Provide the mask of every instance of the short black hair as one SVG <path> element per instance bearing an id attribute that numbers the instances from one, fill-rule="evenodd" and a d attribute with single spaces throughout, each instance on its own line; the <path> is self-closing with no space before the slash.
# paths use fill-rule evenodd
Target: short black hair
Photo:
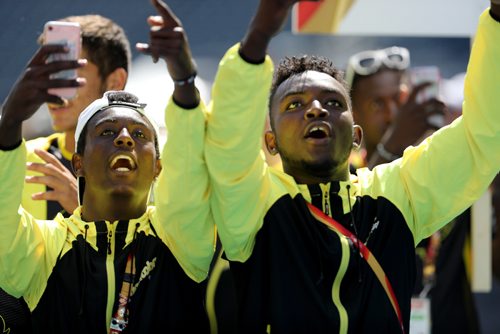
<path id="1" fill-rule="evenodd" d="M 138 97 L 131 93 L 123 91 L 111 91 L 106 94 L 108 99 L 109 103 L 125 102 L 133 104 L 138 104 Z M 79 137 L 78 142 L 76 146 L 76 153 L 83 154 L 86 144 L 86 134 L 88 130 L 88 125 L 90 121 L 98 112 L 87 121 L 87 122 L 83 128 Z M 147 122 L 153 130 L 154 134 L 154 142 L 156 154 L 156 158 L 160 160 L 160 151 L 159 147 L 158 134 L 155 129 L 153 125 L 147 117 L 144 117 Z"/>
<path id="2" fill-rule="evenodd" d="M 327 74 L 334 78 L 336 80 L 349 92 L 348 87 L 344 79 L 344 75 L 343 71 L 336 67 L 331 60 L 325 57 L 312 55 L 305 55 L 298 57 L 296 56 L 286 57 L 281 60 L 275 71 L 271 87 L 269 101 L 269 111 L 271 127 L 274 128 L 273 119 L 271 113 L 271 106 L 272 100 L 279 86 L 289 78 L 307 71 L 315 71 Z"/>

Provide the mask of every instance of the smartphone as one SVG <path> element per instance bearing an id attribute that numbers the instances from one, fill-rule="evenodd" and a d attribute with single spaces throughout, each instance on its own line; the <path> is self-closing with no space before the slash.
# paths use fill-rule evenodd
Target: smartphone
<path id="1" fill-rule="evenodd" d="M 44 44 L 65 44 L 69 49 L 69 53 L 61 53 L 53 54 L 48 58 L 47 62 L 63 60 L 75 60 L 79 57 L 81 49 L 81 31 L 79 23 L 72 22 L 50 21 L 44 25 Z M 66 99 L 71 99 L 75 97 L 77 92 L 77 87 L 69 87 L 65 88 L 52 88 L 47 91 L 51 94 L 56 95 Z M 58 72 L 51 75 L 51 79 L 77 79 L 77 69 L 71 69 Z"/>
<path id="2" fill-rule="evenodd" d="M 419 67 L 414 67 L 410 69 L 410 78 L 412 86 L 414 87 L 425 82 L 433 83 L 421 91 L 417 97 L 417 102 L 421 103 L 430 99 L 435 98 L 439 98 L 439 88 L 441 80 L 441 75 L 438 66 L 421 66 Z M 438 114 L 434 114 L 429 116 L 427 120 L 429 124 L 437 128 L 441 127 L 445 124 L 445 120 L 444 115 Z"/>

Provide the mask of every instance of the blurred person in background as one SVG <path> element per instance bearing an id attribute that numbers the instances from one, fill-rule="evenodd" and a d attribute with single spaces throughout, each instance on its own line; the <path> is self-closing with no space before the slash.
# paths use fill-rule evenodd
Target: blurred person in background
<path id="1" fill-rule="evenodd" d="M 47 137 L 43 137 L 31 140 L 27 143 L 28 151 L 28 174 L 26 179 L 27 183 L 23 193 L 23 207 L 29 212 L 39 219 L 52 219 L 59 212 L 66 216 L 70 215 L 77 206 L 76 180 L 71 170 L 70 161 L 75 148 L 74 133 L 79 114 L 93 101 L 101 97 L 104 92 L 110 90 L 120 90 L 124 88 L 127 80 L 131 59 L 130 45 L 123 29 L 117 24 L 108 18 L 98 15 L 68 16 L 59 21 L 79 23 L 81 28 L 82 44 L 80 57 L 88 60 L 87 64 L 78 69 L 78 76 L 84 79 L 86 83 L 78 88 L 76 96 L 72 99 L 48 100 L 45 82 L 38 83 L 37 89 L 46 95 L 41 98 L 42 94 L 36 95 L 37 101 L 32 102 L 40 105 L 47 103 L 53 129 L 55 133 Z M 27 73 L 34 70 L 41 73 L 50 64 L 44 64 L 34 68 L 28 68 L 25 77 L 32 80 L 40 80 L 40 77 L 28 77 Z M 41 45 L 44 41 L 44 34 L 38 38 Z M 25 87 L 30 87 L 31 82 L 27 82 Z M 44 80 L 50 80 L 47 76 Z"/>
<path id="2" fill-rule="evenodd" d="M 424 82 L 412 86 L 410 71 L 410 53 L 406 48 L 395 46 L 383 49 L 362 51 L 350 57 L 346 73 L 346 79 L 351 89 L 354 121 L 364 129 L 364 146 L 351 155 L 351 162 L 356 167 L 367 167 L 372 168 L 379 164 L 393 161 L 401 157 L 405 148 L 410 145 L 415 146 L 440 127 L 449 124 L 461 114 L 464 75 L 458 76 L 451 80 L 443 80 L 440 91 L 443 94 L 437 95 L 438 82 Z M 417 259 L 417 276 L 414 296 L 424 300 L 430 300 L 430 313 L 426 312 L 425 326 L 431 326 L 433 333 L 451 332 L 456 333 L 479 333 L 480 327 L 474 298 L 471 288 L 469 255 L 471 251 L 470 220 L 470 208 L 450 223 L 427 239 L 423 240 L 416 249 Z M 434 84 L 435 95 L 426 99 L 421 98 L 423 92 Z M 437 98 L 444 98 L 446 105 Z M 436 124 L 436 118 L 441 124 Z"/>

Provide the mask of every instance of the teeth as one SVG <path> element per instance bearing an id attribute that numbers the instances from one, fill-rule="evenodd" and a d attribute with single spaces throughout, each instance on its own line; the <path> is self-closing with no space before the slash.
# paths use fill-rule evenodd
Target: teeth
<path id="1" fill-rule="evenodd" d="M 127 160 L 130 165 L 131 168 L 121 166 L 121 167 L 116 168 L 117 171 L 129 171 L 134 168 L 135 168 L 135 163 L 129 156 L 125 155 L 117 155 L 111 162 L 111 167 L 113 168 L 119 160 Z"/>
<path id="2" fill-rule="evenodd" d="M 323 127 L 319 126 L 316 126 L 314 127 L 309 130 L 309 134 L 310 134 L 316 131 L 320 131 L 326 134 L 329 132 Z"/>

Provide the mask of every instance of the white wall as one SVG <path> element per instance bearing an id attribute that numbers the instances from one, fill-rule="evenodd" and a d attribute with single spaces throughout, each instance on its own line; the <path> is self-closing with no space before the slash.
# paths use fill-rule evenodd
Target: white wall
<path id="1" fill-rule="evenodd" d="M 357 0 L 341 24 L 338 34 L 386 35 L 404 35 L 460 37 L 470 36 L 474 34 L 479 16 L 491 3 L 487 0 L 369 0 Z"/>

